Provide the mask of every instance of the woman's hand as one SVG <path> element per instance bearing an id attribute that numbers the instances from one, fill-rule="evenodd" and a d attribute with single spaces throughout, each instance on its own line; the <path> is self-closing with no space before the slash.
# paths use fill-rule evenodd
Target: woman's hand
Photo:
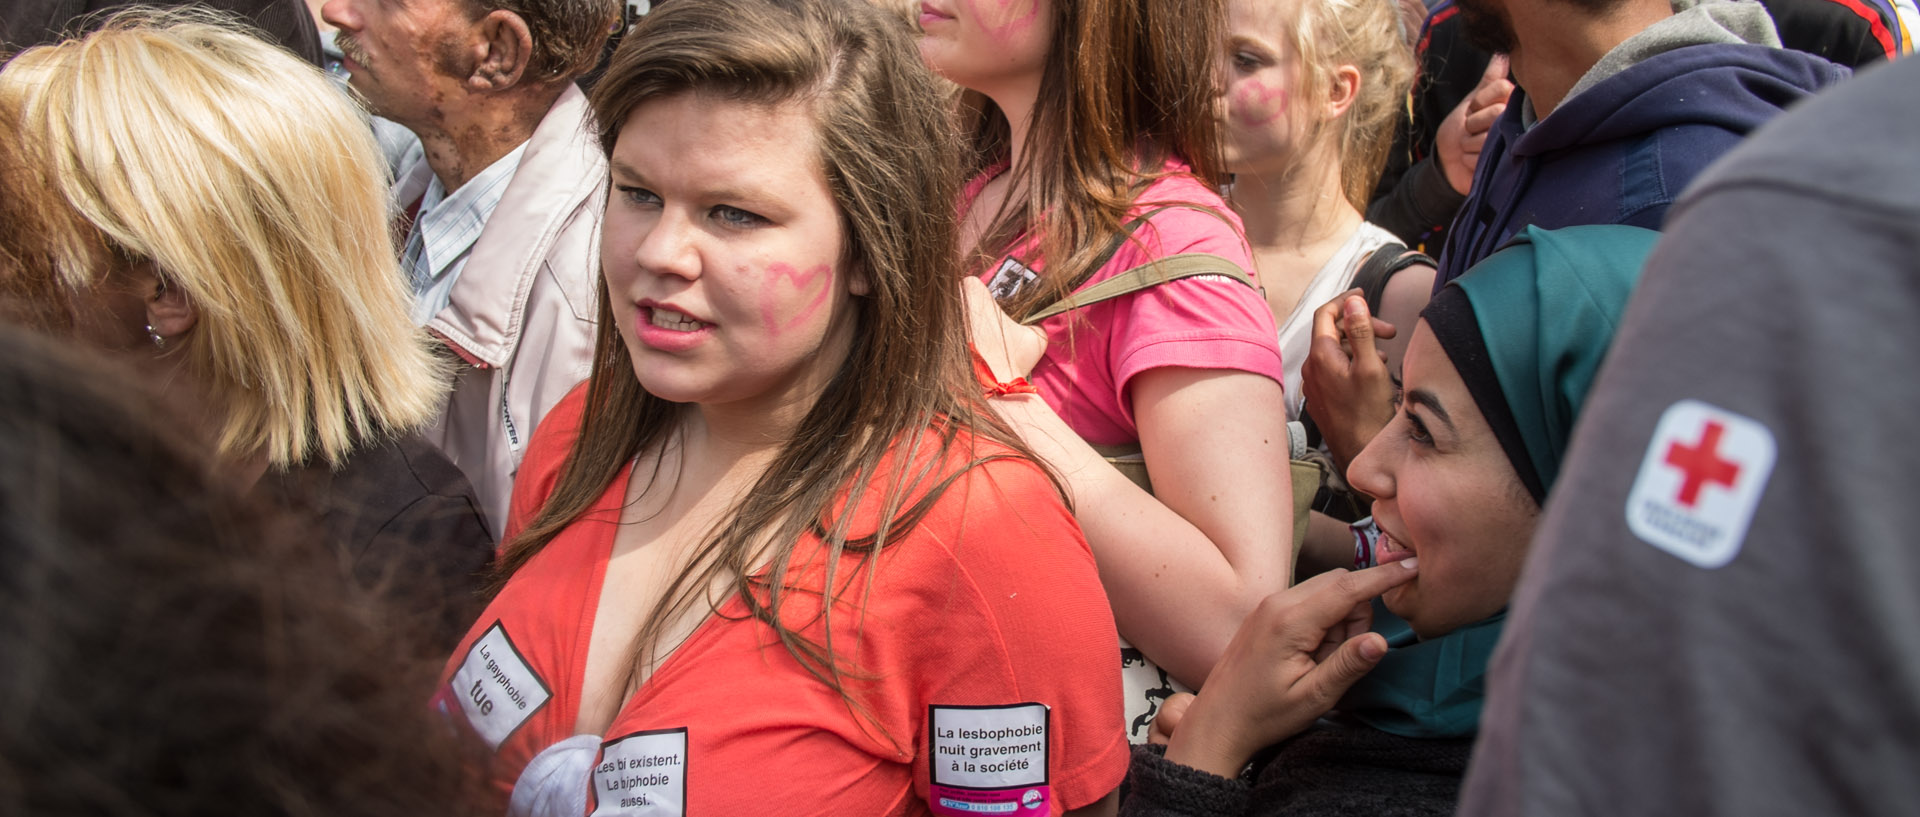
<path id="1" fill-rule="evenodd" d="M 1166 757 L 1171 761 L 1224 777 L 1235 778 L 1256 751 L 1302 731 L 1330 709 L 1353 683 L 1370 671 L 1387 652 L 1385 638 L 1370 632 L 1372 598 L 1417 576 L 1417 558 L 1365 570 L 1328 572 L 1269 596 L 1241 626 L 1197 698 L 1179 708 L 1171 698 L 1163 708 L 1163 717 L 1178 709 L 1164 728 L 1157 720 L 1154 729 L 1171 732 Z"/>
<path id="2" fill-rule="evenodd" d="M 1000 307 L 984 284 L 977 277 L 967 276 L 961 283 L 969 324 L 970 337 L 976 351 L 985 360 L 996 379 L 1005 382 L 1027 376 L 1042 357 L 1047 345 L 1046 332 L 1036 327 L 1024 326 L 1010 318 Z"/>
<path id="3" fill-rule="evenodd" d="M 1336 297 L 1314 312 L 1309 355 L 1302 368 L 1302 390 L 1307 405 L 1341 473 L 1374 436 L 1392 420 L 1394 387 L 1384 356 L 1375 348 L 1374 337 L 1391 338 L 1397 333 L 1395 327 L 1370 315 L 1364 298 L 1356 288 Z"/>

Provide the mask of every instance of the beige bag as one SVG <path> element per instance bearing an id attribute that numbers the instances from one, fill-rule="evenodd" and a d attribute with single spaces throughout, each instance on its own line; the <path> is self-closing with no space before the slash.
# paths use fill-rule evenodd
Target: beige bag
<path id="1" fill-rule="evenodd" d="M 1151 288 L 1167 282 L 1204 275 L 1225 277 L 1257 289 L 1247 274 L 1234 262 L 1219 256 L 1203 253 L 1182 253 L 1138 266 L 1087 287 L 1035 312 L 1021 322 L 1031 326 L 1049 317 Z M 1290 472 L 1293 502 L 1293 557 L 1296 561 L 1306 534 L 1309 509 L 1327 473 L 1321 464 L 1312 460 L 1292 459 Z M 1152 493 L 1151 481 L 1139 445 L 1094 447 L 1108 462 L 1144 490 Z"/>

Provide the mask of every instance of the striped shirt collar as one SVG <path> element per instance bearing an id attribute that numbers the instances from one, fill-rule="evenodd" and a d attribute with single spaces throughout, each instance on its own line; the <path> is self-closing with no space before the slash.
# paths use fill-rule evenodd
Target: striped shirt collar
<path id="1" fill-rule="evenodd" d="M 436 175 L 429 182 L 411 229 L 404 257 L 416 298 L 412 317 L 417 325 L 423 325 L 448 304 L 452 290 L 475 243 L 484 230 L 487 221 L 502 200 L 525 152 L 527 143 L 523 143 L 449 194 Z"/>

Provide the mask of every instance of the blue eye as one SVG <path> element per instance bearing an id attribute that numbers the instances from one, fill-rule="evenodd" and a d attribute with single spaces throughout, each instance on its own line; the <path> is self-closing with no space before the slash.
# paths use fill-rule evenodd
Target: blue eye
<path id="1" fill-rule="evenodd" d="M 767 219 L 754 213 L 734 207 L 723 205 L 715 207 L 712 211 L 714 217 L 731 226 L 738 227 L 752 227 L 770 223 Z"/>
<path id="2" fill-rule="evenodd" d="M 652 192 L 643 188 L 630 186 L 616 186 L 615 190 L 631 204 L 656 206 L 660 204 L 660 198 Z"/>

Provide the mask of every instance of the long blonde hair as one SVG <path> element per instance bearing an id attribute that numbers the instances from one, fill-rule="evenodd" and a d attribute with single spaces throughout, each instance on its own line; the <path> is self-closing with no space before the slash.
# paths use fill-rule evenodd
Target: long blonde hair
<path id="1" fill-rule="evenodd" d="M 320 71 L 211 12 L 124 12 L 85 38 L 23 51 L 0 75 L 0 102 L 15 118 L 25 160 L 70 217 L 51 219 L 50 244 L 57 285 L 74 304 L 87 301 L 109 276 L 150 261 L 167 287 L 179 287 L 197 310 L 198 320 L 168 351 L 213 390 L 225 411 L 216 445 L 222 457 L 263 452 L 276 467 L 303 464 L 316 456 L 336 465 L 365 440 L 422 425 L 439 409 L 444 368 L 433 356 L 430 339 L 409 321 L 407 291 L 388 228 L 385 165 L 364 112 Z"/>
<path id="2" fill-rule="evenodd" d="M 856 711 L 863 708 L 844 685 L 859 672 L 836 659 L 832 623 L 846 594 L 859 607 L 858 577 L 871 578 L 875 554 L 914 528 L 954 478 L 982 462 L 1025 451 L 988 409 L 969 366 L 951 206 L 958 188 L 955 139 L 942 97 L 902 26 L 860 0 L 738 0 L 726 3 L 676 2 L 660 6 L 625 40 L 590 97 L 603 148 L 610 153 L 629 114 L 647 101 L 685 94 L 755 104 L 804 106 L 815 118 L 822 165 L 847 237 L 846 258 L 870 280 L 871 292 L 855 298 L 852 350 L 765 472 L 697 550 L 647 617 L 630 647 L 628 683 L 654 661 L 655 645 L 672 622 L 701 605 L 716 582 L 729 588 L 813 676 L 838 691 Z M 496 571 L 502 583 L 586 513 L 641 452 L 659 448 L 679 426 L 682 407 L 645 392 L 613 318 L 603 279 L 597 345 L 581 429 L 551 495 L 525 529 L 505 544 Z M 779 613 L 791 597 L 822 594 L 825 639 L 816 641 L 783 623 Z M 810 534 L 824 541 L 821 563 L 793 564 L 795 545 Z M 881 497 L 873 529 L 849 530 L 859 504 L 871 494 Z M 789 575 L 805 566 L 824 572 L 824 589 L 792 584 Z M 999 442 L 974 452 L 963 433 Z M 840 573 L 842 555 L 858 555 L 859 570 Z"/>
<path id="3" fill-rule="evenodd" d="M 1406 102 L 1414 71 L 1413 55 L 1401 31 L 1398 4 L 1392 0 L 1276 0 L 1298 3 L 1299 13 L 1286 41 L 1298 61 L 1299 81 L 1295 106 L 1303 110 L 1322 110 L 1330 97 L 1335 70 L 1344 65 L 1353 65 L 1361 73 L 1356 98 L 1344 115 L 1331 122 L 1318 122 L 1309 129 L 1303 144 L 1313 145 L 1328 139 L 1341 158 L 1340 178 L 1343 196 L 1364 214 L 1393 144 L 1393 129 Z M 1315 152 L 1303 149 L 1298 155 L 1304 158 Z"/>

